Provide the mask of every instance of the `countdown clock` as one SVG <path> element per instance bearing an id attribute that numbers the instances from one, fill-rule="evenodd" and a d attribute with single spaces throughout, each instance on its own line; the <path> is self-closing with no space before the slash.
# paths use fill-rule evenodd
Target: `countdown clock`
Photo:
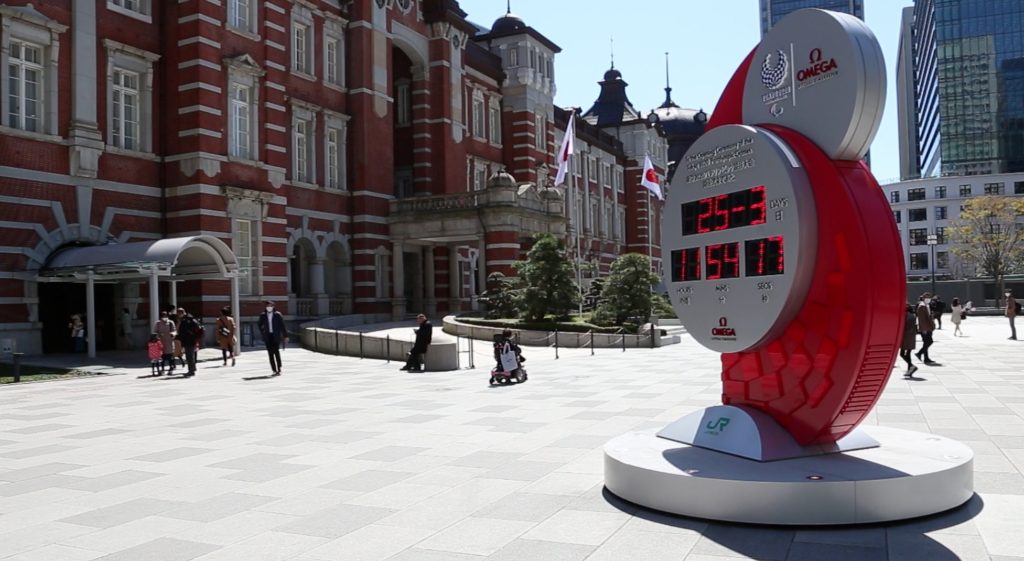
<path id="1" fill-rule="evenodd" d="M 674 177 L 663 223 L 664 250 L 671 263 L 665 270 L 671 301 L 686 329 L 699 342 L 722 353 L 722 402 L 726 405 L 750 407 L 768 415 L 801 445 L 829 445 L 849 434 L 867 416 L 885 387 L 902 334 L 905 278 L 901 246 L 885 196 L 861 158 L 869 147 L 880 122 L 885 90 L 884 60 L 873 34 L 860 20 L 848 15 L 812 9 L 795 12 L 774 27 L 738 69 L 724 91 L 705 132 L 688 151 Z"/>
<path id="2" fill-rule="evenodd" d="M 669 259 L 668 274 L 670 297 L 695 340 L 718 352 L 744 351 L 781 332 L 797 311 L 810 282 L 816 248 L 817 222 L 814 201 L 805 171 L 782 140 L 769 131 L 748 126 L 734 125 L 719 127 L 700 137 L 684 156 L 667 202 L 663 227 Z"/>

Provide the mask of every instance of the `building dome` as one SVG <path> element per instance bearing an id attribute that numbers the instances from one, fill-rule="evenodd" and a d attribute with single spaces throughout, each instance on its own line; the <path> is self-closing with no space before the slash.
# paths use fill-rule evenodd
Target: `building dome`
<path id="1" fill-rule="evenodd" d="M 521 18 L 508 11 L 505 15 L 497 19 L 493 24 L 491 30 L 492 33 L 508 33 L 523 30 L 527 28 L 527 26 Z"/>
<path id="2" fill-rule="evenodd" d="M 516 181 L 513 176 L 503 169 L 501 169 L 490 177 L 487 182 L 487 188 L 514 187 L 516 186 Z"/>
<path id="3" fill-rule="evenodd" d="M 694 134 L 699 135 L 703 133 L 707 120 L 707 114 L 702 110 L 682 108 L 673 103 L 668 103 L 655 109 L 651 112 L 657 116 L 656 122 L 661 126 L 670 140 L 674 137 Z"/>
<path id="4" fill-rule="evenodd" d="M 603 80 L 605 81 L 622 80 L 622 75 L 617 69 L 611 68 L 605 72 Z"/>

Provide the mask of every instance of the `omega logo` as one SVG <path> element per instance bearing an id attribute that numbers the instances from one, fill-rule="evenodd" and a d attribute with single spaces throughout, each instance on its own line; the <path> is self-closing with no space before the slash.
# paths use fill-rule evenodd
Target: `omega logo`
<path id="1" fill-rule="evenodd" d="M 814 48 L 809 53 L 809 66 L 798 71 L 796 76 L 798 81 L 801 82 L 838 69 L 838 65 L 834 58 L 824 59 L 821 48 Z"/>
<path id="2" fill-rule="evenodd" d="M 718 323 L 719 323 L 719 327 L 711 329 L 711 333 L 713 337 L 727 337 L 736 338 L 736 331 L 733 327 L 728 327 L 728 321 L 726 317 L 720 317 Z"/>

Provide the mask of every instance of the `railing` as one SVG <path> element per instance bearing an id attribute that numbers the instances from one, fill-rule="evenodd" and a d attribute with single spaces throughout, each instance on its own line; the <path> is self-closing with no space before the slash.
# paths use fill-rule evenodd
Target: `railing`
<path id="1" fill-rule="evenodd" d="M 313 317 L 313 312 L 314 300 L 311 298 L 293 298 L 292 303 L 294 306 L 294 313 L 296 317 Z"/>
<path id="2" fill-rule="evenodd" d="M 344 315 L 350 312 L 345 309 L 352 306 L 346 306 L 347 303 L 351 301 L 351 296 L 346 298 L 334 298 L 329 300 L 329 315 L 336 316 Z"/>
<path id="3" fill-rule="evenodd" d="M 475 208 L 480 204 L 479 197 L 480 193 L 475 192 L 446 195 L 441 195 L 426 197 L 417 197 L 395 200 L 396 212 L 423 212 L 449 210 L 470 210 Z"/>

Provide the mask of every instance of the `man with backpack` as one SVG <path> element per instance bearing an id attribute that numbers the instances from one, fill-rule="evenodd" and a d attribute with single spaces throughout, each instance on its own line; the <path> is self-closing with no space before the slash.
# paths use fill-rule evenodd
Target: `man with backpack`
<path id="1" fill-rule="evenodd" d="M 198 344 L 202 341 L 205 330 L 199 321 L 189 313 L 185 312 L 178 326 L 177 337 L 181 342 L 186 361 L 187 371 L 183 376 L 188 377 L 194 376 L 196 371 L 196 357 Z"/>
<path id="2" fill-rule="evenodd" d="M 1013 296 L 1011 290 L 1007 289 L 1005 293 L 1006 299 L 1006 304 L 1005 315 L 1008 317 L 1011 329 L 1011 333 L 1010 340 L 1016 340 L 1017 336 L 1015 326 L 1015 317 L 1021 313 L 1020 305 Z"/>

